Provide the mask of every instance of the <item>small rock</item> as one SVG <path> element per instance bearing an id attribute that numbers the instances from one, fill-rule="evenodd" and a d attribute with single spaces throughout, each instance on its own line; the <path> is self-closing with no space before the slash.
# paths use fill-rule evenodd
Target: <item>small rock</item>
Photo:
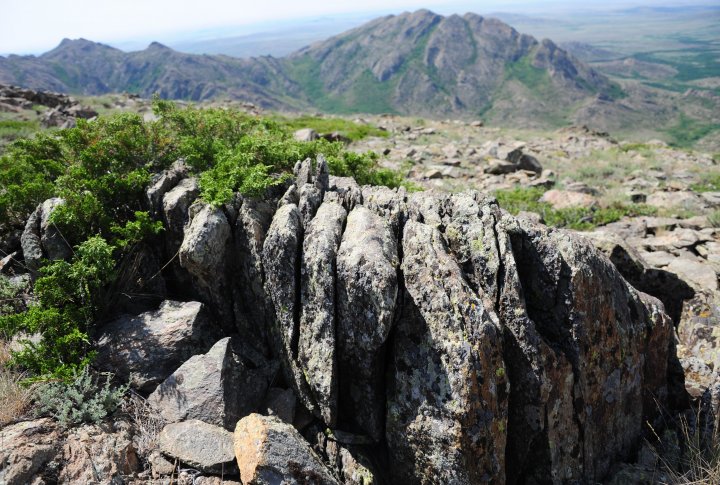
<path id="1" fill-rule="evenodd" d="M 484 125 L 483 121 L 477 120 L 472 122 L 471 122 L 470 126 L 476 128 L 483 127 Z"/>
<path id="2" fill-rule="evenodd" d="M 513 163 L 506 161 L 498 159 L 491 159 L 488 164 L 484 169 L 484 173 L 495 175 L 501 175 L 510 173 L 514 172 L 518 170 L 518 166 Z"/>
<path id="3" fill-rule="evenodd" d="M 589 208 L 594 206 L 598 203 L 595 198 L 588 194 L 583 193 L 552 189 L 544 193 L 539 202 L 545 202 L 550 204 L 555 210 L 575 207 Z"/>
<path id="4" fill-rule="evenodd" d="M 338 483 L 311 448 L 294 427 L 273 416 L 267 417 L 256 414 L 252 414 L 238 421 L 234 436 L 234 448 L 242 482 L 247 485 L 310 483 L 317 485 L 334 485 Z"/>
<path id="5" fill-rule="evenodd" d="M 424 178 L 429 179 L 439 179 L 443 178 L 443 172 L 437 169 L 429 169 L 431 170 L 427 170 L 424 174 Z"/>
<path id="6" fill-rule="evenodd" d="M 195 354 L 207 351 L 215 340 L 216 331 L 204 306 L 198 302 L 184 302 L 164 301 L 158 310 L 144 313 L 136 316 L 122 316 L 100 328 L 98 339 L 98 354 L 96 362 L 101 370 L 115 373 L 117 377 L 143 392 L 150 392 L 186 360 Z"/>
<path id="7" fill-rule="evenodd" d="M 304 128 L 306 129 L 301 129 L 296 131 L 293 136 L 296 141 L 307 142 L 317 140 L 319 137 L 318 133 L 313 129 L 309 128 Z"/>
<path id="8" fill-rule="evenodd" d="M 720 207 L 720 192 L 705 192 L 701 194 L 702 198 L 706 201 L 709 206 L 714 207 Z"/>
<path id="9" fill-rule="evenodd" d="M 220 473 L 231 474 L 235 469 L 233 446 L 233 434 L 225 429 L 197 420 L 191 420 L 183 422 L 167 424 L 159 435 L 158 440 L 161 452 L 199 470 L 210 473 Z"/>

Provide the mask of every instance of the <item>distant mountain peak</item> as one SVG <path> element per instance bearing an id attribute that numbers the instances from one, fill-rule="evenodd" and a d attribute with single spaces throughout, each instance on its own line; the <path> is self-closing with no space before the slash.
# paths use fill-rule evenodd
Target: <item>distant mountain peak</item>
<path id="1" fill-rule="evenodd" d="M 147 49 L 150 50 L 172 50 L 171 48 L 163 44 L 156 41 L 152 41 L 149 45 Z"/>

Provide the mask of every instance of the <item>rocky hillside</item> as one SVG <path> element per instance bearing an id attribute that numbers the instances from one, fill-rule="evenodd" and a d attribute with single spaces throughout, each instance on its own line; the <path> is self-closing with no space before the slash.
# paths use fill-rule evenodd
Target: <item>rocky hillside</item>
<path id="1" fill-rule="evenodd" d="M 689 452 L 682 429 L 712 450 L 720 401 L 716 328 L 719 320 L 717 190 L 701 191 L 694 179 L 675 177 L 689 186 L 651 184 L 668 176 L 648 168 L 632 175 L 629 206 L 609 206 L 600 190 L 548 172 L 601 152 L 624 153 L 637 162 L 652 149 L 676 159 L 683 153 L 656 144 L 622 150 L 605 134 L 575 128 L 519 145 L 476 123 L 430 123 L 413 128 L 407 118 L 381 117 L 384 136 L 363 139 L 350 149 L 376 148 L 390 167 L 412 159 L 407 175 L 418 185 L 405 188 L 374 164 L 378 158 L 342 149 L 308 128 L 292 135 L 275 122 L 228 110 L 182 109 L 156 101 L 154 122 L 125 113 L 12 145 L 0 159 L 0 209 L 4 211 L 0 247 L 0 348 L 15 352 L 10 360 L 0 352 L 0 483 L 170 483 L 317 484 L 643 483 L 644 476 L 667 482 Z M 629 217 L 642 203 L 659 207 L 663 198 L 693 200 L 702 217 Z M 707 185 L 715 184 L 716 162 L 710 157 L 688 154 L 682 163 L 703 173 Z M 54 378 L 29 389 L 14 384 L 18 366 L 37 378 Z M 542 224 L 547 223 L 604 227 L 586 235 Z"/>
<path id="2" fill-rule="evenodd" d="M 38 57 L 31 56 L 0 58 L 0 82 L 34 88 L 81 94 L 97 94 L 125 91 L 149 97 L 156 92 L 165 98 L 199 100 L 221 97 L 241 98 L 268 108 L 317 108 L 339 112 L 392 112 L 435 117 L 449 115 L 473 117 L 490 112 L 500 120 L 522 120 L 523 124 L 546 122 L 562 122 L 573 114 L 578 105 L 597 99 L 608 102 L 622 95 L 621 89 L 548 40 L 540 42 L 529 36 L 521 34 L 502 22 L 472 14 L 444 17 L 422 9 L 416 12 L 382 18 L 281 59 L 268 57 L 249 59 L 179 53 L 154 42 L 144 51 L 125 53 L 117 49 L 85 40 L 64 40 L 57 48 Z"/>

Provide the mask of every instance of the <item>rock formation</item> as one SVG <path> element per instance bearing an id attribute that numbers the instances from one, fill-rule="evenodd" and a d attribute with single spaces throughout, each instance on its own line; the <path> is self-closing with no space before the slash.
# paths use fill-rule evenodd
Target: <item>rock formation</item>
<path id="1" fill-rule="evenodd" d="M 98 364 L 130 382 L 169 422 L 159 436 L 158 468 L 176 460 L 208 474 L 233 473 L 236 461 L 243 483 L 388 483 L 431 484 L 600 482 L 608 478 L 620 463 L 633 459 L 648 428 L 679 391 L 672 371 L 678 367 L 671 321 L 659 300 L 638 291 L 626 281 L 611 260 L 582 237 L 510 216 L 499 208 L 494 198 L 470 191 L 452 195 L 358 186 L 352 181 L 328 176 L 323 158 L 298 165 L 296 181 L 260 200 L 239 197 L 219 208 L 183 199 L 195 186 L 180 174 L 167 184 L 158 179 L 150 196 L 159 217 L 172 222 L 163 248 L 180 252 L 179 266 L 165 268 L 167 280 L 180 277 L 193 283 L 183 290 L 199 302 L 164 302 L 158 311 L 118 318 L 100 328 Z M 38 458 L 17 458 L 5 476 L 31 477 L 50 452 L 38 444 Z"/>

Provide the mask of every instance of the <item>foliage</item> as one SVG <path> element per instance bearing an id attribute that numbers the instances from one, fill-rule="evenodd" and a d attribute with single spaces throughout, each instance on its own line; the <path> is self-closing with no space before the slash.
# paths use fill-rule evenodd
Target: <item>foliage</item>
<path id="1" fill-rule="evenodd" d="M 15 312 L 22 308 L 23 302 L 22 298 L 18 295 L 25 289 L 25 282 L 12 281 L 12 280 L 4 275 L 0 275 L 0 317 L 4 315 L 10 314 Z"/>
<path id="2" fill-rule="evenodd" d="M 42 134 L 12 143 L 0 160 L 0 220 L 19 227 L 40 202 L 50 197 L 61 197 L 66 201 L 52 212 L 51 221 L 76 252 L 71 261 L 45 261 L 34 287 L 36 302 L 26 311 L 0 317 L 0 331 L 10 336 L 39 334 L 39 341 L 24 340 L 25 348 L 13 355 L 12 364 L 32 373 L 35 380 L 50 377 L 67 379 L 90 362 L 93 356 L 89 334 L 98 317 L 103 315 L 112 300 L 112 286 L 137 245 L 157 235 L 164 228 L 146 212 L 145 191 L 153 176 L 181 157 L 199 179 L 202 197 L 209 203 L 220 205 L 228 201 L 236 191 L 248 196 L 260 196 L 269 187 L 287 179 L 297 161 L 325 154 L 332 174 L 356 177 L 359 183 L 398 186 L 402 179 L 397 173 L 378 168 L 377 158 L 373 153 L 359 154 L 345 152 L 343 144 L 321 140 L 302 142 L 293 139 L 293 128 L 287 120 L 280 122 L 226 109 L 180 109 L 172 102 L 156 100 L 154 108 L 159 120 L 146 123 L 140 115 L 124 113 L 89 121 L 79 120 L 75 128 Z M 357 137 L 372 133 L 371 127 L 342 122 Z"/>
<path id="3" fill-rule="evenodd" d="M 36 301 L 27 311 L 0 317 L 0 331 L 9 337 L 21 333 L 29 335 L 40 334 L 39 341 L 24 340 L 24 349 L 13 354 L 12 363 L 30 371 L 37 376 L 49 376 L 66 379 L 90 362 L 93 357 L 88 332 L 102 306 L 103 292 L 107 284 L 113 280 L 115 273 L 114 247 L 108 244 L 102 237 L 95 236 L 78 246 L 71 262 L 54 261 L 40 269 L 41 276 L 37 280 L 34 288 Z"/>
<path id="4" fill-rule="evenodd" d="M 513 189 L 496 191 L 495 195 L 501 207 L 513 214 L 523 211 L 534 212 L 540 214 L 547 225 L 557 227 L 561 227 L 579 230 L 589 230 L 597 226 L 605 225 L 619 220 L 627 216 L 651 215 L 655 212 L 654 208 L 641 204 L 624 204 L 616 203 L 606 207 L 594 207 L 588 208 L 582 207 L 559 209 L 554 209 L 550 204 L 539 201 L 545 190 L 540 188 L 527 188 L 517 187 Z"/>
<path id="5" fill-rule="evenodd" d="M 708 214 L 707 218 L 709 223 L 711 227 L 718 228 L 720 228 L 720 209 L 717 209 Z"/>
<path id="6" fill-rule="evenodd" d="M 714 124 L 708 124 L 694 119 L 687 116 L 682 112 L 679 118 L 677 124 L 669 128 L 667 132 L 671 139 L 671 145 L 682 148 L 690 148 L 699 140 L 712 132 L 720 129 L 720 125 Z"/>
<path id="7" fill-rule="evenodd" d="M 39 386 L 36 392 L 36 412 L 38 416 L 49 415 L 57 419 L 62 426 L 73 426 L 84 422 L 97 423 L 116 410 L 128 388 L 124 386 L 112 389 L 110 374 L 106 374 L 104 383 L 90 373 L 90 368 L 86 366 L 74 373 L 72 380 L 68 382 L 60 381 L 45 383 Z"/>

